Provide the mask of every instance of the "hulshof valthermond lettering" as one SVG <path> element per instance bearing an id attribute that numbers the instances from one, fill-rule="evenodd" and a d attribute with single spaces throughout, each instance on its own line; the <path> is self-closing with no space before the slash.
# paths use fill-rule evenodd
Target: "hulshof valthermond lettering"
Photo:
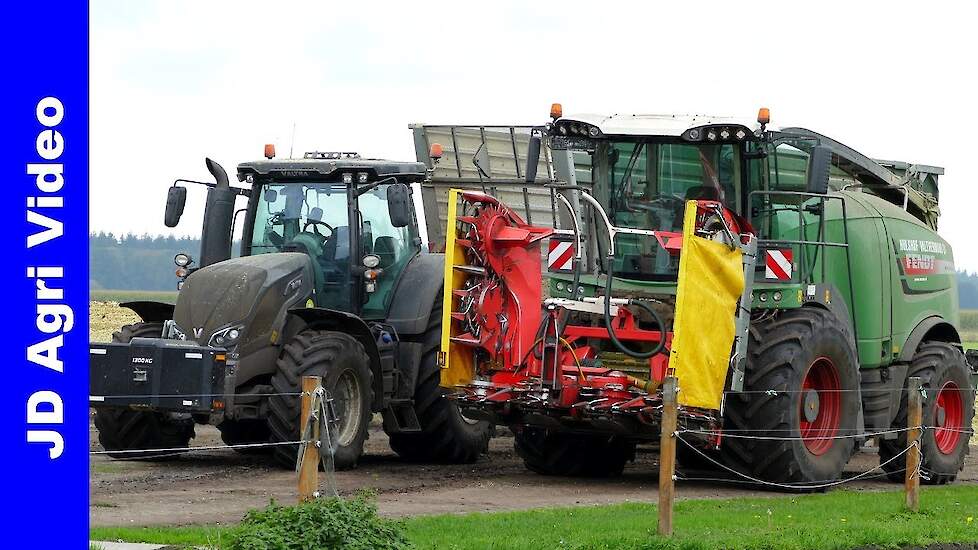
<path id="1" fill-rule="evenodd" d="M 26 219 L 33 225 L 25 239 L 28 252 L 61 237 L 64 232 L 60 214 L 64 204 L 63 197 L 59 195 L 65 183 L 63 163 L 58 162 L 65 148 L 65 139 L 57 128 L 64 118 L 65 112 L 62 102 L 54 97 L 46 97 L 37 102 L 36 117 L 41 126 L 36 141 L 36 153 L 44 162 L 27 163 L 26 174 L 34 177 L 35 190 L 26 198 Z M 25 275 L 35 282 L 36 315 L 34 320 L 39 338 L 25 350 L 29 368 L 42 368 L 63 375 L 65 366 L 60 356 L 65 334 L 74 327 L 74 316 L 71 307 L 64 303 L 64 268 L 60 266 L 27 266 Z M 64 439 L 59 430 L 64 421 L 64 406 L 60 394 L 47 389 L 37 389 L 27 399 L 27 442 L 46 445 L 50 459 L 56 459 L 64 453 Z"/>

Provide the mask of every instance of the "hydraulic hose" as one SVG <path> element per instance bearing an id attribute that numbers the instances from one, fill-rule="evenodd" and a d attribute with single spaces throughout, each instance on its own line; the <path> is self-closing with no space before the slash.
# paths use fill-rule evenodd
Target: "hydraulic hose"
<path id="1" fill-rule="evenodd" d="M 630 299 L 627 305 L 633 305 L 649 313 L 658 326 L 661 334 L 660 339 L 652 349 L 644 352 L 635 351 L 627 347 L 618 338 L 615 332 L 610 311 L 611 307 L 611 297 L 613 277 L 613 258 L 608 258 L 608 263 L 606 273 L 605 297 L 604 302 L 604 318 L 607 331 L 612 342 L 620 351 L 631 357 L 639 359 L 649 359 L 663 350 L 667 335 L 664 324 L 660 316 L 646 303 L 638 300 Z"/>

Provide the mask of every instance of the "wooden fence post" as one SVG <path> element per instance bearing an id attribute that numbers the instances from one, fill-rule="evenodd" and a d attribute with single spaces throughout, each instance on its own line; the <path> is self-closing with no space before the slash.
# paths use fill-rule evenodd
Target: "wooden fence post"
<path id="1" fill-rule="evenodd" d="M 905 488 L 907 509 L 914 512 L 919 511 L 919 468 L 921 456 L 920 447 L 920 442 L 922 422 L 922 382 L 920 377 L 912 377 L 908 379 L 907 389 L 908 393 L 907 440 L 908 449 L 906 453 Z"/>
<path id="2" fill-rule="evenodd" d="M 677 379 L 673 376 L 667 376 L 664 381 L 663 388 L 663 409 L 661 426 L 660 449 L 658 524 L 658 534 L 668 537 L 672 535 L 673 527 L 674 475 L 675 470 L 677 415 Z"/>
<path id="3" fill-rule="evenodd" d="M 319 483 L 318 475 L 320 459 L 319 450 L 315 443 L 319 438 L 319 427 L 314 425 L 310 431 L 312 438 L 304 447 L 304 453 L 301 459 L 301 465 L 298 475 L 298 499 L 300 503 L 312 500 L 317 496 Z M 321 385 L 321 378 L 317 376 L 303 376 L 301 380 L 302 393 L 301 398 L 300 437 L 307 433 L 307 428 L 314 400 L 314 395 Z"/>

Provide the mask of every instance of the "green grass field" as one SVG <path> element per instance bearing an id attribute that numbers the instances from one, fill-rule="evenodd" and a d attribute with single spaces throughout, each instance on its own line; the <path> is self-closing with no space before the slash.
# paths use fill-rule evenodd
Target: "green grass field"
<path id="1" fill-rule="evenodd" d="M 922 489 L 920 514 L 903 511 L 903 493 L 898 491 L 884 493 L 836 491 L 825 494 L 715 500 L 692 500 L 676 502 L 674 538 L 666 539 L 656 535 L 656 506 L 636 503 L 588 507 L 554 508 L 512 512 L 427 516 L 406 519 L 403 523 L 410 539 L 418 549 L 439 548 L 465 549 L 612 548 L 641 549 L 749 549 L 788 548 L 849 549 L 869 545 L 889 547 L 947 542 L 978 543 L 978 487 L 962 485 Z M 92 528 L 91 539 L 190 545 L 219 545 L 231 526 L 191 526 L 168 528 Z"/>

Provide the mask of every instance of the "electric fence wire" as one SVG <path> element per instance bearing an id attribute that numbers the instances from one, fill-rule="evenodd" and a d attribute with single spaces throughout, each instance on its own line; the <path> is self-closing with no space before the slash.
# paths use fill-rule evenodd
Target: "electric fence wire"
<path id="1" fill-rule="evenodd" d="M 847 478 L 834 480 L 820 480 L 803 483 L 781 483 L 768 481 L 751 476 L 728 466 L 714 459 L 689 442 L 682 438 L 680 431 L 675 431 L 672 436 L 695 452 L 701 457 L 720 469 L 758 485 L 773 487 L 791 490 L 808 490 L 825 489 L 850 483 L 858 480 L 867 479 L 879 468 L 883 468 L 908 453 L 912 449 L 916 448 L 916 452 L 920 455 L 920 446 L 916 440 L 895 455 L 871 469 Z M 696 478 L 682 477 L 683 481 L 717 481 L 738 482 L 739 480 L 704 478 Z M 920 476 L 920 465 L 922 461 L 918 461 L 918 465 L 913 476 Z M 780 438 L 784 440 L 794 440 L 797 438 Z M 923 429 L 923 426 L 909 429 Z M 756 436 L 757 440 L 765 437 Z"/>

